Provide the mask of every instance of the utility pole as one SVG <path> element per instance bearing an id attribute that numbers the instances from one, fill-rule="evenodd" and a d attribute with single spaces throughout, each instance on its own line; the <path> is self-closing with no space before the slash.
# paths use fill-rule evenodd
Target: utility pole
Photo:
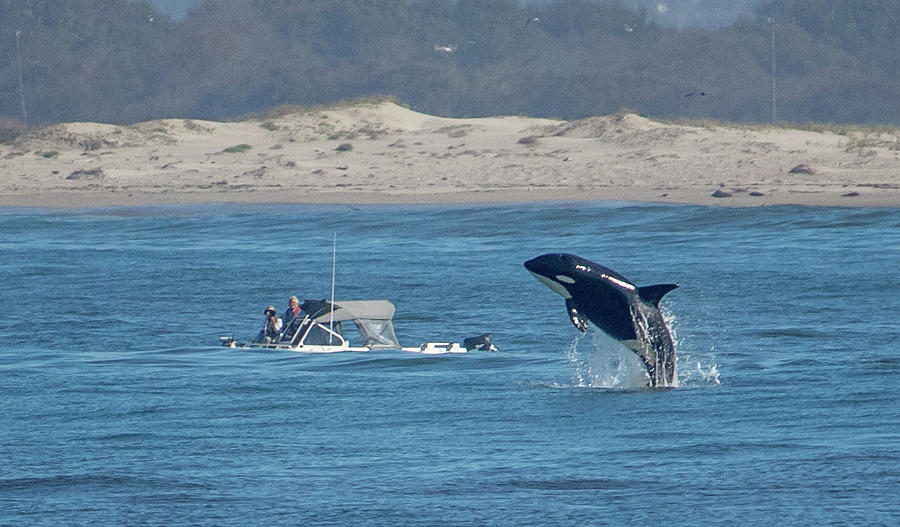
<path id="1" fill-rule="evenodd" d="M 25 94 L 23 78 L 23 70 L 20 41 L 20 30 L 15 30 L 15 39 L 17 60 L 18 80 L 20 99 L 23 122 L 27 131 L 28 128 L 28 121 L 25 98 Z"/>
<path id="2" fill-rule="evenodd" d="M 776 102 L 776 59 L 775 36 L 775 21 L 773 17 L 767 17 L 767 23 L 771 29 L 771 120 L 773 123 L 777 121 Z"/>

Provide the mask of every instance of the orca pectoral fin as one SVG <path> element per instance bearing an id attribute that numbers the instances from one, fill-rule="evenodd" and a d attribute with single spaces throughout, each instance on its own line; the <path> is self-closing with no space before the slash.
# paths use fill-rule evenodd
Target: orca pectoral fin
<path id="1" fill-rule="evenodd" d="M 657 307 L 659 302 L 664 295 L 678 287 L 678 284 L 659 284 L 640 287 L 637 290 L 639 296 L 644 302 Z"/>
<path id="2" fill-rule="evenodd" d="M 571 300 L 572 299 L 567 299 L 566 302 L 567 311 L 569 315 L 571 321 L 575 327 L 577 329 L 582 332 L 586 332 L 587 326 L 587 322 L 579 313 L 576 306 Z"/>

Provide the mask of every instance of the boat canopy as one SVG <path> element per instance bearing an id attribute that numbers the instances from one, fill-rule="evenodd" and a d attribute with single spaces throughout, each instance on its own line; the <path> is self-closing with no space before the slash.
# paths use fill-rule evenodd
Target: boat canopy
<path id="1" fill-rule="evenodd" d="M 400 348 L 392 323 L 392 318 L 395 311 L 394 305 L 389 300 L 361 300 L 357 301 L 336 301 L 332 304 L 320 301 L 304 301 L 304 311 L 309 307 L 315 322 L 327 326 L 331 321 L 338 322 L 353 321 L 365 345 L 370 348 Z"/>

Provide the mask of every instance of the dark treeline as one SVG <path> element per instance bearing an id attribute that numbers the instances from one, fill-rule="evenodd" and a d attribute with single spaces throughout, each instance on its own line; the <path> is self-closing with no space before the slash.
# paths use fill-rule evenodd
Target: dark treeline
<path id="1" fill-rule="evenodd" d="M 895 0 L 774 0 L 759 6 L 756 18 L 743 18 L 727 28 L 678 30 L 657 25 L 649 14 L 616 2 L 569 0 L 537 5 L 508 0 L 206 0 L 178 23 L 156 12 L 148 2 L 123 0 L 0 0 L 0 118 L 22 120 L 22 91 L 29 123 L 91 120 L 118 124 L 165 117 L 225 119 L 285 104 L 309 106 L 372 95 L 391 95 L 416 111 L 460 117 L 506 114 L 575 118 L 610 113 L 625 107 L 656 118 L 703 117 L 737 121 L 766 121 L 772 118 L 772 54 L 774 41 L 776 110 L 778 121 L 900 124 L 900 31 L 900 3 Z"/>

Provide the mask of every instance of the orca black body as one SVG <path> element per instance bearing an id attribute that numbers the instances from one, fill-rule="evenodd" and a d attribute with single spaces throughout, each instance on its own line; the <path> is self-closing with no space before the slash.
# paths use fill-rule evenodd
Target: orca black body
<path id="1" fill-rule="evenodd" d="M 541 255 L 524 263 L 526 269 L 547 286 L 566 300 L 566 306 L 570 319 L 578 330 L 585 332 L 589 321 L 633 351 L 641 358 L 648 372 L 650 386 L 672 386 L 675 380 L 675 349 L 673 341 L 658 304 L 663 295 L 679 286 L 672 284 L 663 284 L 639 287 L 613 270 L 575 255 L 562 253 Z"/>

